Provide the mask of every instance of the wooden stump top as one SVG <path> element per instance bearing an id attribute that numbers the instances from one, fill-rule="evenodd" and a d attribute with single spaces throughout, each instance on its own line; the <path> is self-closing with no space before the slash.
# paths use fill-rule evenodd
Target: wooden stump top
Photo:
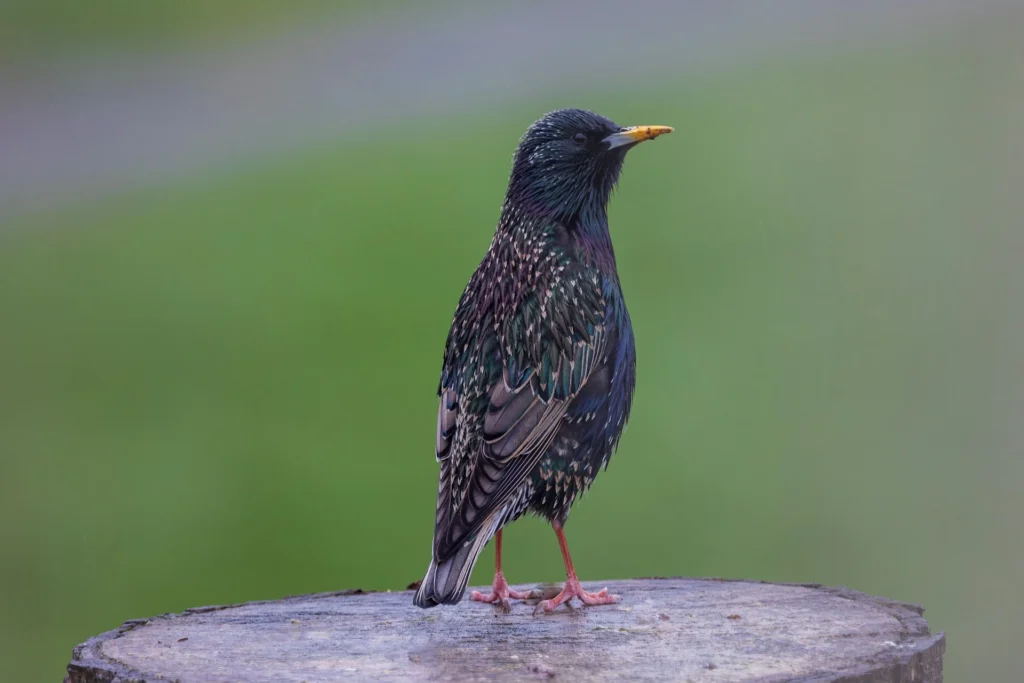
<path id="1" fill-rule="evenodd" d="M 841 588 L 703 579 L 642 579 L 606 582 L 585 582 L 590 589 L 605 586 L 622 598 L 618 605 L 560 610 L 535 616 L 530 605 L 515 603 L 510 614 L 467 600 L 455 606 L 422 610 L 412 605 L 412 591 L 377 593 L 346 591 L 227 606 L 209 607 L 128 622 L 75 648 L 66 683 L 141 681 L 321 682 L 343 679 L 489 681 L 537 680 L 596 681 L 628 680 L 731 681 L 841 681 L 845 683 L 902 681 L 941 682 L 944 634 L 931 635 L 921 608 Z"/>

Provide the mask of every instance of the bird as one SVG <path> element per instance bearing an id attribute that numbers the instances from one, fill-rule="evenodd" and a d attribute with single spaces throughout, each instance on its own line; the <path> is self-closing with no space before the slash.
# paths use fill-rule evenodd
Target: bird
<path id="1" fill-rule="evenodd" d="M 616 449 L 630 413 L 636 374 L 634 334 L 621 289 L 606 211 L 628 151 L 640 143 L 673 131 L 669 126 L 620 126 L 604 116 L 583 109 L 558 109 L 530 124 L 515 150 L 505 198 L 491 244 L 460 297 L 446 341 L 439 384 L 435 455 L 440 470 L 430 565 L 414 596 L 414 605 L 424 608 L 460 602 L 475 564 L 488 540 L 495 538 L 495 574 L 490 593 L 471 592 L 471 599 L 510 609 L 510 600 L 539 599 L 538 591 L 512 591 L 502 573 L 502 528 L 529 512 L 547 519 L 555 531 L 568 577 L 560 593 L 537 603 L 536 611 L 549 612 L 577 597 L 584 605 L 612 604 L 619 599 L 607 591 L 585 592 L 574 569 L 564 531 L 571 506 L 589 488 Z"/>

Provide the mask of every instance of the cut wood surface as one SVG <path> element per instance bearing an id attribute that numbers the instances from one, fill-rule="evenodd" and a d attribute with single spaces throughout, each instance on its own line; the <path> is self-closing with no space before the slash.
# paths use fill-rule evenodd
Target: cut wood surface
<path id="1" fill-rule="evenodd" d="M 75 648 L 65 683 L 147 681 L 318 682 L 344 680 L 418 681 L 422 680 L 481 681 L 543 680 L 588 681 L 638 680 L 713 681 L 810 681 L 939 683 L 942 679 L 943 634 L 932 635 L 919 607 L 842 588 L 708 579 L 642 579 L 584 583 L 593 590 L 604 586 L 622 598 L 618 605 L 569 609 L 534 616 L 532 605 L 514 603 L 511 613 L 466 600 L 455 606 L 422 610 L 412 606 L 412 591 L 366 593 L 358 590 L 291 597 L 280 600 L 190 609 L 183 613 L 132 620 Z"/>

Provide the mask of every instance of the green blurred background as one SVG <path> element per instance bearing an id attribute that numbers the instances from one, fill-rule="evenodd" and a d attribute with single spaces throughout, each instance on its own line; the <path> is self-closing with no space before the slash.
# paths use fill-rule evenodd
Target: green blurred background
<path id="1" fill-rule="evenodd" d="M 131 618 L 194 607 L 342 588 L 399 589 L 420 577 L 429 559 L 436 472 L 432 449 L 440 355 L 456 299 L 491 238 L 513 147 L 526 126 L 545 110 L 568 105 L 594 108 L 621 123 L 671 124 L 677 133 L 632 152 L 611 209 L 612 232 L 638 344 L 638 386 L 632 422 L 611 467 L 574 511 L 567 534 L 584 580 L 651 575 L 722 576 L 837 584 L 925 605 L 931 626 L 948 633 L 947 680 L 1020 680 L 1022 625 L 1024 434 L 1023 293 L 1024 51 L 1017 11 L 829 49 L 739 60 L 724 67 L 590 87 L 568 82 L 555 93 L 526 93 L 510 106 L 480 102 L 443 115 L 417 116 L 274 154 L 160 183 L 0 216 L 0 657 L 13 681 L 58 680 L 75 644 Z M 529 518 L 506 531 L 506 575 L 514 582 L 560 580 L 563 567 L 549 527 Z M 489 583 L 492 561 L 488 550 L 474 575 L 475 584 Z M 277 14 L 257 10 L 253 22 L 272 32 Z M 65 51 L 76 43 L 55 30 Z"/>

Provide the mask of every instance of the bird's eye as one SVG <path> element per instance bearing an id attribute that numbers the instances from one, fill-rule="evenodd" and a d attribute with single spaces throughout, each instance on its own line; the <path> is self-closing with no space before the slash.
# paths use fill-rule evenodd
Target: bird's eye
<path id="1" fill-rule="evenodd" d="M 583 133 L 578 133 L 574 135 L 573 139 L 576 144 L 582 145 L 586 143 L 587 139 L 586 135 Z"/>

